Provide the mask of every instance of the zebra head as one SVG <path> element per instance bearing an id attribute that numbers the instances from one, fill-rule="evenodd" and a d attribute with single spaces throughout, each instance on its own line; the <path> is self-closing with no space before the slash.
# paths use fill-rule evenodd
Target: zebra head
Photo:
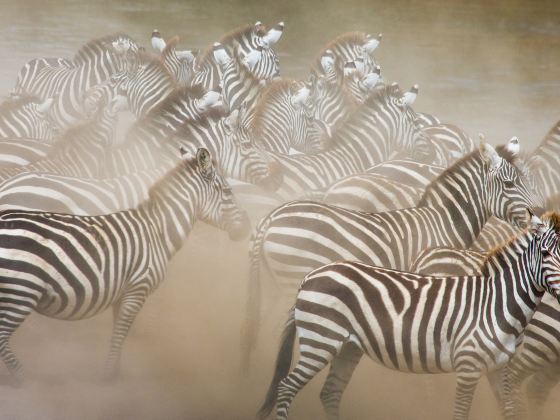
<path id="1" fill-rule="evenodd" d="M 543 213 L 543 200 L 535 193 L 526 177 L 516 164 L 517 154 L 512 152 L 506 147 L 502 157 L 493 147 L 484 141 L 484 137 L 482 135 L 479 148 L 484 166 L 481 189 L 486 195 L 486 207 L 487 212 L 520 228 L 525 228 L 527 224 L 526 216 L 527 209 L 539 215 Z"/>
<path id="2" fill-rule="evenodd" d="M 279 165 L 268 157 L 266 153 L 256 148 L 252 142 L 248 127 L 244 122 L 246 118 L 246 111 L 245 104 L 241 105 L 240 109 L 232 111 L 230 115 L 220 120 L 221 129 L 226 140 L 223 142 L 224 149 L 220 160 L 221 172 L 232 178 L 251 183 L 270 191 L 275 191 L 279 188 L 283 181 L 283 177 Z"/>
<path id="3" fill-rule="evenodd" d="M 112 76 L 103 82 L 92 87 L 85 92 L 82 97 L 82 106 L 84 114 L 86 118 L 92 118 L 99 110 L 107 105 L 115 98 L 120 97 L 119 102 L 120 107 L 118 111 L 124 110 L 122 100 L 123 98 L 127 100 L 126 96 L 127 94 L 126 85 L 128 81 L 128 75 L 124 72 Z"/>
<path id="4" fill-rule="evenodd" d="M 373 113 L 376 124 L 386 130 L 385 135 L 388 141 L 393 142 L 396 148 L 412 154 L 415 159 L 427 163 L 432 163 L 436 154 L 433 143 L 430 139 L 422 130 L 418 120 L 417 115 L 403 95 L 398 84 L 394 83 L 388 86 L 380 86 L 369 97 L 364 104 Z"/>
<path id="5" fill-rule="evenodd" d="M 530 229 L 535 236 L 534 241 L 535 241 L 533 259 L 533 267 L 540 268 L 540 276 L 537 277 L 537 283 L 546 291 L 550 293 L 560 301 L 560 213 L 548 213 L 543 216 L 542 221 L 536 215 L 531 217 Z"/>
<path id="6" fill-rule="evenodd" d="M 246 237 L 250 230 L 250 223 L 246 212 L 241 210 L 238 206 L 233 195 L 231 188 L 222 175 L 219 174 L 214 165 L 210 154 L 206 148 L 198 148 L 196 155 L 197 174 L 198 172 L 201 183 L 201 189 L 200 193 L 202 197 L 198 212 L 201 219 L 206 222 L 228 232 L 230 239 L 235 240 L 240 240 Z"/>

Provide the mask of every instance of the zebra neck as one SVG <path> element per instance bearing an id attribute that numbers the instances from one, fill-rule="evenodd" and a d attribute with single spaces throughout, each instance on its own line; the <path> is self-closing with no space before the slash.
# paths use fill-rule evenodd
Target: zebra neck
<path id="1" fill-rule="evenodd" d="M 185 170 L 185 165 L 182 161 L 150 190 L 150 198 L 139 209 L 148 219 L 150 224 L 154 227 L 166 257 L 170 258 L 181 248 L 184 241 L 190 233 L 199 214 L 200 200 L 197 185 L 199 177 L 193 169 Z"/>
<path id="2" fill-rule="evenodd" d="M 487 260 L 482 270 L 484 274 L 494 277 L 493 288 L 495 294 L 496 304 L 491 304 L 488 310 L 493 312 L 496 320 L 504 316 L 504 311 L 509 317 L 508 323 L 520 334 L 531 319 L 545 292 L 538 285 L 538 280 L 535 274 L 537 270 L 533 249 L 532 234 L 525 232 L 500 249 L 494 252 Z"/>
<path id="3" fill-rule="evenodd" d="M 434 209 L 441 215 L 440 220 L 443 230 L 454 233 L 451 246 L 465 249 L 470 247 L 479 235 L 484 225 L 490 216 L 486 204 L 488 197 L 485 187 L 486 183 L 486 175 L 480 154 L 476 152 L 467 159 L 447 170 L 428 186 L 425 193 L 417 207 L 427 206 Z"/>

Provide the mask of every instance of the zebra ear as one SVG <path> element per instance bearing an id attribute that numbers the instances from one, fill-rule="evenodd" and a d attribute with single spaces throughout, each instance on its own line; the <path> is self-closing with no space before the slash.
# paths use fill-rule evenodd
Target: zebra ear
<path id="1" fill-rule="evenodd" d="M 203 148 L 198 148 L 196 156 L 197 162 L 203 176 L 210 178 L 213 173 L 213 169 L 212 160 L 211 156 L 207 149 Z"/>
<path id="2" fill-rule="evenodd" d="M 540 236 L 541 235 L 548 229 L 541 219 L 534 214 L 532 212 L 530 209 L 527 209 L 528 214 L 530 219 L 529 223 L 529 227 L 533 233 Z"/>
<path id="3" fill-rule="evenodd" d="M 506 149 L 514 156 L 518 156 L 519 154 L 520 149 L 520 145 L 518 137 L 514 136 L 509 140 L 509 141 L 507 145 L 506 144 Z"/>
<path id="4" fill-rule="evenodd" d="M 479 147 L 480 153 L 484 161 L 489 165 L 490 169 L 494 169 L 498 167 L 502 163 L 502 159 L 493 147 L 484 140 L 484 135 L 479 133 L 480 141 L 480 145 Z"/>
<path id="5" fill-rule="evenodd" d="M 403 99 L 404 103 L 410 106 L 414 103 L 418 95 L 419 86 L 418 84 L 414 84 L 412 88 L 407 92 L 403 95 Z"/>
<path id="6" fill-rule="evenodd" d="M 365 43 L 363 45 L 364 50 L 369 54 L 373 53 L 378 47 L 382 39 L 382 33 L 380 33 L 375 37 L 371 35 L 367 35 Z"/>
<path id="7" fill-rule="evenodd" d="M 284 22 L 279 22 L 276 26 L 270 29 L 262 38 L 265 44 L 269 47 L 277 43 L 281 37 L 283 33 L 284 27 Z"/>

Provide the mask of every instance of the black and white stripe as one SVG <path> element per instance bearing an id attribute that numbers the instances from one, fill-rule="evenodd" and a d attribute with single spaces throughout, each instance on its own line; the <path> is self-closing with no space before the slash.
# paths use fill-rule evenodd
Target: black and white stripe
<path id="1" fill-rule="evenodd" d="M 315 202 L 299 201 L 288 203 L 276 209 L 258 224 L 250 253 L 249 303 L 245 331 L 245 358 L 249 357 L 251 347 L 255 343 L 260 307 L 260 267 L 265 265 L 284 294 L 292 295 L 294 288 L 306 273 L 324 264 L 340 260 L 355 260 L 394 269 L 406 270 L 422 250 L 435 246 L 453 246 L 459 248 L 468 248 L 476 238 L 491 214 L 522 228 L 526 221 L 526 210 L 543 206 L 528 187 L 517 167 L 502 157 L 487 143 L 481 142 L 480 152 L 476 151 L 459 161 L 430 184 L 417 207 L 374 214 L 354 211 Z"/>
<path id="2" fill-rule="evenodd" d="M 36 59 L 29 62 L 20 70 L 13 94 L 18 95 L 34 95 L 43 99 L 54 98 L 52 113 L 53 120 L 59 128 L 66 128 L 84 119 L 83 96 L 87 90 L 119 73 L 134 70 L 137 63 L 138 46 L 131 38 L 122 34 L 108 36 L 93 40 L 82 46 L 74 57 L 72 61 L 52 59 Z"/>
<path id="3" fill-rule="evenodd" d="M 95 217 L 88 217 L 51 213 L 8 211 L 0 213 L 0 282 L 2 286 L 2 298 L 0 302 L 0 356 L 12 374 L 20 379 L 22 372 L 21 366 L 9 345 L 10 336 L 33 310 L 52 318 L 72 320 L 88 318 L 113 306 L 115 317 L 107 366 L 107 374 L 116 375 L 122 346 L 130 327 L 148 295 L 158 286 L 165 277 L 167 262 L 178 251 L 198 218 L 227 231 L 232 239 L 240 239 L 249 231 L 248 218 L 236 205 L 230 188 L 213 167 L 210 154 L 201 148 L 195 157 L 185 158 L 161 181 L 152 188 L 149 200 L 136 209 Z"/>
<path id="4" fill-rule="evenodd" d="M 37 140 L 45 142 L 50 142 L 56 134 L 56 130 L 51 121 L 50 114 L 52 109 L 53 99 L 49 97 L 43 101 L 33 96 L 10 97 L 0 104 L 0 139 L 17 139 L 21 138 Z"/>
<path id="5" fill-rule="evenodd" d="M 560 216 L 554 215 L 542 222 L 536 217 L 531 220 L 530 229 L 496 252 L 485 262 L 482 276 L 460 277 L 430 277 L 353 262 L 342 262 L 326 265 L 308 274 L 301 286 L 285 327 L 272 382 L 258 417 L 266 418 L 276 404 L 276 419 L 286 419 L 293 397 L 319 372 L 330 364 L 329 374 L 321 392 L 323 406 L 329 418 L 338 419 L 340 399 L 361 356 L 365 354 L 375 361 L 394 370 L 413 373 L 457 373 L 454 419 L 464 419 L 468 416 L 477 383 L 482 373 L 504 366 L 514 354 L 518 343 L 538 304 L 545 292 L 559 300 L 560 292 Z M 294 338 L 299 344 L 299 356 L 294 368 L 290 369 L 294 348 Z"/>

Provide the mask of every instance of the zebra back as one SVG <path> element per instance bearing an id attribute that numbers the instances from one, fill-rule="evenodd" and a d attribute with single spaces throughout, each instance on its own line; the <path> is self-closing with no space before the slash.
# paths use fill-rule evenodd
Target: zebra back
<path id="1" fill-rule="evenodd" d="M 22 166 L 26 165 L 46 157 L 52 145 L 50 144 L 35 140 L 27 139 L 21 139 L 11 140 L 7 139 L 5 140 L 0 140 L 0 170 L 4 168 Z"/>

